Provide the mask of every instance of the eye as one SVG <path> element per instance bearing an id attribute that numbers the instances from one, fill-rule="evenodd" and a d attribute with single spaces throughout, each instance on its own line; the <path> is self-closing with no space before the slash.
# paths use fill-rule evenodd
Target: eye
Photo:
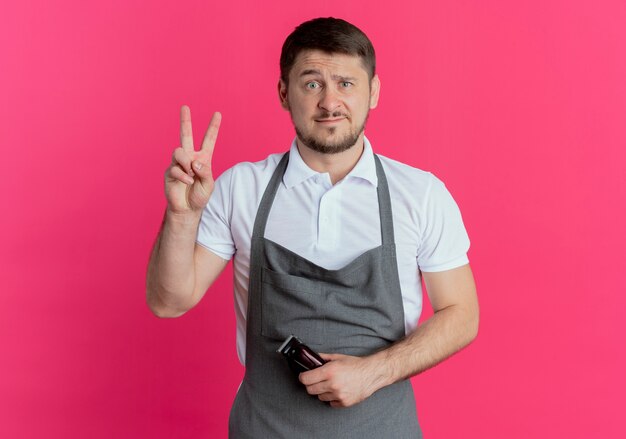
<path id="1" fill-rule="evenodd" d="M 305 84 L 305 86 L 306 88 L 312 90 L 316 89 L 320 87 L 320 84 L 316 82 L 309 82 Z"/>
<path id="2" fill-rule="evenodd" d="M 343 81 L 340 83 L 341 87 L 346 88 L 348 88 L 352 86 L 353 84 L 351 82 L 347 81 Z"/>

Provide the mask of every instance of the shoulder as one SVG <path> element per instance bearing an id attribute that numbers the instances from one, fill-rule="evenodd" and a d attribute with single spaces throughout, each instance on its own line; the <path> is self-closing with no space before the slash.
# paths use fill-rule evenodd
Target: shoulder
<path id="1" fill-rule="evenodd" d="M 379 155 L 388 181 L 390 193 L 392 200 L 410 210 L 426 214 L 433 211 L 454 209 L 458 208 L 454 199 L 444 182 L 431 172 L 423 170 L 387 157 Z"/>
<path id="2" fill-rule="evenodd" d="M 224 171 L 216 180 L 216 185 L 223 186 L 229 186 L 234 188 L 251 189 L 250 185 L 256 185 L 261 183 L 270 179 L 284 153 L 273 153 L 263 160 L 255 162 L 244 161 L 238 163 Z"/>
<path id="3" fill-rule="evenodd" d="M 444 184 L 430 172 L 390 158 L 379 154 L 377 154 L 381 161 L 391 192 L 408 195 L 412 200 L 418 198 L 423 199 L 432 189 L 433 185 Z"/>

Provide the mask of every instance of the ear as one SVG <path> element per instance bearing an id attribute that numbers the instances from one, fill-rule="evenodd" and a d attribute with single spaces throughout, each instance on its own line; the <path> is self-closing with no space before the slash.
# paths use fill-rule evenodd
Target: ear
<path id="1" fill-rule="evenodd" d="M 372 109 L 376 108 L 378 102 L 380 90 L 380 81 L 378 76 L 377 74 L 371 79 L 370 84 L 370 103 L 369 108 Z"/>
<path id="2" fill-rule="evenodd" d="M 287 97 L 287 85 L 281 78 L 278 83 L 278 92 L 281 105 L 285 110 L 289 110 L 289 105 Z"/>

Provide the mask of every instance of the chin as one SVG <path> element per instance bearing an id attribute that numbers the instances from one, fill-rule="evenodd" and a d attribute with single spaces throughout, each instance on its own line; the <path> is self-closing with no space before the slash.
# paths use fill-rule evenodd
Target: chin
<path id="1" fill-rule="evenodd" d="M 324 154 L 337 154 L 348 150 L 356 144 L 363 133 L 365 125 L 356 130 L 348 130 L 347 127 L 327 127 L 322 130 L 311 130 L 307 132 L 303 132 L 296 127 L 295 129 L 298 139 L 311 150 Z"/>

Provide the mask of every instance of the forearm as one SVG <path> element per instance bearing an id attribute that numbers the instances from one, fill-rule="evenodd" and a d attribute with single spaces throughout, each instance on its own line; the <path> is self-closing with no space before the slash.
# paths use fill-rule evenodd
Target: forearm
<path id="1" fill-rule="evenodd" d="M 411 334 L 388 348 L 366 357 L 358 357 L 350 355 L 319 353 L 328 362 L 320 367 L 300 374 L 299 379 L 306 387 L 309 394 L 318 396 L 320 400 L 329 402 L 332 407 L 349 407 L 362 401 L 381 388 L 410 377 L 435 365 L 470 343 L 476 336 L 478 324 L 478 306 L 463 308 L 459 305 L 453 305 L 441 309 Z"/>
<path id="2" fill-rule="evenodd" d="M 386 349 L 378 352 L 370 357 L 377 367 L 379 388 L 413 376 L 422 372 L 434 366 L 452 355 L 467 345 L 476 337 L 478 329 L 478 310 L 454 305 L 440 310 L 409 335 Z"/>
<path id="3" fill-rule="evenodd" d="M 195 281 L 194 250 L 201 213 L 183 216 L 173 214 L 168 210 L 166 210 L 161 228 L 151 254 L 147 272 L 147 302 L 153 312 L 159 316 L 168 317 L 175 317 L 184 313 L 189 308 L 189 304 L 193 294 Z"/>

